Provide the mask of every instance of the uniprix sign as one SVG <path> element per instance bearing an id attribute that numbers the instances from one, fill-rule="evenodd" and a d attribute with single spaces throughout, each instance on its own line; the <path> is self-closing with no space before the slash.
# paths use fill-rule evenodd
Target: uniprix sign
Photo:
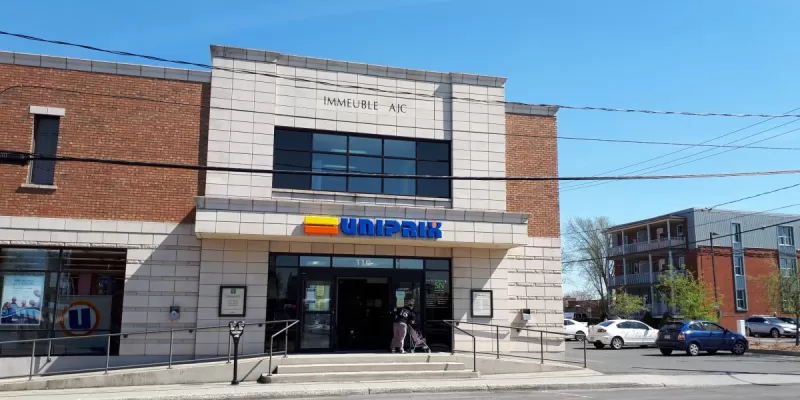
<path id="1" fill-rule="evenodd" d="M 304 230 L 305 234 L 335 235 L 342 234 L 350 236 L 363 236 L 392 237 L 399 233 L 401 237 L 416 238 L 425 238 L 438 239 L 442 237 L 441 227 L 443 223 L 436 221 L 401 221 L 386 219 L 353 218 L 345 217 L 306 216 L 304 220 Z"/>

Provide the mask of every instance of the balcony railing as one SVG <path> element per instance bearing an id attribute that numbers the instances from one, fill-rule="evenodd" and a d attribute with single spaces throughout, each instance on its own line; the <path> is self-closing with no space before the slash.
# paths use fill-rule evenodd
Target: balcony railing
<path id="1" fill-rule="evenodd" d="M 675 237 L 670 239 L 664 238 L 635 243 L 631 243 L 619 246 L 614 246 L 609 249 L 609 256 L 618 256 L 626 254 L 639 253 L 662 249 L 673 248 L 681 248 L 686 246 L 686 237 Z"/>
<path id="2" fill-rule="evenodd" d="M 654 271 L 652 274 L 648 272 L 642 273 L 613 276 L 609 277 L 610 283 L 609 281 L 610 286 L 615 287 L 630 285 L 652 284 L 655 283 L 660 282 L 663 277 L 670 273 L 668 269 L 664 271 Z M 686 270 L 673 270 L 672 274 L 686 274 Z"/>

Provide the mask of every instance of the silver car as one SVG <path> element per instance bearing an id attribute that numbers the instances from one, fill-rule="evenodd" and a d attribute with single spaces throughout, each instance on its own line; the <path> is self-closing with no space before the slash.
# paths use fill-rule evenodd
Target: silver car
<path id="1" fill-rule="evenodd" d="M 787 323 L 776 317 L 770 317 L 754 316 L 745 320 L 745 323 L 747 336 L 769 336 L 774 338 L 778 338 L 782 336 L 796 336 L 798 333 L 798 325 Z"/>

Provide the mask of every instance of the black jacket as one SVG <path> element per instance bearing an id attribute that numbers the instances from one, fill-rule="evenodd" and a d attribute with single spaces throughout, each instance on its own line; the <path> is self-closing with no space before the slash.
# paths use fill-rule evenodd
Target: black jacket
<path id="1" fill-rule="evenodd" d="M 415 314 L 413 310 L 407 307 L 398 307 L 395 311 L 395 322 L 408 324 L 409 322 L 413 323 L 415 319 Z"/>

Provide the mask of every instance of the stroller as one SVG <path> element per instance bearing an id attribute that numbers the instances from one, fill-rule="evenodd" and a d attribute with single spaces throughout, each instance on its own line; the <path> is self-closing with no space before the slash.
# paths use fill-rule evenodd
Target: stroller
<path id="1" fill-rule="evenodd" d="M 410 338 L 409 351 L 410 353 L 414 353 L 418 349 L 427 353 L 431 353 L 431 349 L 430 349 L 420 331 L 412 327 L 409 327 Z"/>

